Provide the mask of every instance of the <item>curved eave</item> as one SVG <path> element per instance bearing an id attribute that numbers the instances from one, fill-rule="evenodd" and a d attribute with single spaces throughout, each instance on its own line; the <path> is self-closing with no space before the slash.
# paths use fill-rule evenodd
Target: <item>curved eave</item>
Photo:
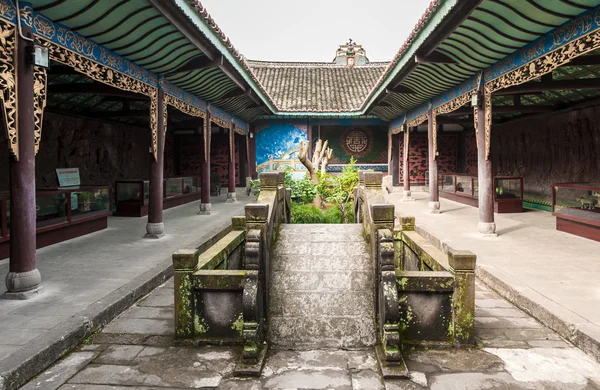
<path id="1" fill-rule="evenodd" d="M 234 68 L 251 87 L 256 94 L 261 100 L 272 112 L 276 113 L 277 109 L 266 95 L 260 85 L 250 76 L 248 72 L 240 63 L 238 58 L 232 54 L 232 53 L 210 27 L 206 25 L 205 21 L 199 16 L 197 10 L 186 0 L 173 0 L 178 7 L 190 20 L 196 27 L 229 62 Z"/>

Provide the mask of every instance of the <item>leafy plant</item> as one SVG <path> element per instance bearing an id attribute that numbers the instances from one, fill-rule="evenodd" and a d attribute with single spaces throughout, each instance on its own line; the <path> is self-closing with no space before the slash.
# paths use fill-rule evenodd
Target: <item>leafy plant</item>
<path id="1" fill-rule="evenodd" d="M 294 179 L 290 167 L 286 167 L 284 173 L 285 171 L 285 176 L 284 181 L 285 187 L 291 189 L 291 197 L 295 200 L 300 203 L 308 203 L 312 202 L 315 197 L 317 192 L 316 185 L 312 183 L 312 181 L 306 178 L 302 179 Z"/>
<path id="2" fill-rule="evenodd" d="M 322 210 L 312 205 L 306 204 L 302 204 L 292 203 L 291 208 L 291 223 L 296 224 L 313 224 L 324 223 L 324 216 Z"/>
<path id="3" fill-rule="evenodd" d="M 250 180 L 250 191 L 256 196 L 258 196 L 260 193 L 260 180 L 258 179 L 254 180 Z"/>
<path id="4" fill-rule="evenodd" d="M 342 216 L 342 223 L 348 223 L 352 214 L 352 207 L 354 200 L 354 190 L 358 185 L 358 169 L 355 165 L 355 161 L 352 157 L 349 163 L 342 171 L 341 175 L 335 176 L 327 174 L 319 175 L 319 183 L 317 186 L 317 192 L 325 202 L 332 204 L 338 209 Z"/>

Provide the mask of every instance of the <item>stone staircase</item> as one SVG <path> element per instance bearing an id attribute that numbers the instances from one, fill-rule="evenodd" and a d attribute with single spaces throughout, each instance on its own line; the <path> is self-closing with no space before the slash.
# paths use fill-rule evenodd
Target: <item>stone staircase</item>
<path id="1" fill-rule="evenodd" d="M 320 224 L 308 225 L 283 224 L 271 260 L 271 276 L 269 290 L 269 314 L 270 322 L 268 340 L 275 347 L 301 350 L 308 349 L 357 349 L 373 346 L 376 341 L 376 333 L 374 303 L 374 266 L 366 243 L 362 236 L 361 224 L 331 225 Z"/>

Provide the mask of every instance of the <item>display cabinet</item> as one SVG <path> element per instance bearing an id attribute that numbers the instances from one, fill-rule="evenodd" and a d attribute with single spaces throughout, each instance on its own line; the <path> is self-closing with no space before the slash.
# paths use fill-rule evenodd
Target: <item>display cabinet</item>
<path id="1" fill-rule="evenodd" d="M 115 215 L 120 216 L 140 217 L 148 214 L 149 190 L 149 180 L 137 179 L 139 180 L 120 180 L 115 182 L 116 200 L 116 210 Z M 184 177 L 174 177 L 164 179 L 163 186 L 163 209 L 167 209 L 173 207 L 200 199 L 200 185 L 201 181 L 199 176 L 186 176 Z"/>
<path id="2" fill-rule="evenodd" d="M 450 173 L 440 173 L 438 182 L 439 188 L 439 196 L 448 199 L 476 207 L 478 207 L 478 176 L 474 174 Z M 523 182 L 522 177 L 502 176 L 493 177 L 493 183 L 495 191 L 494 196 L 494 211 L 497 213 L 509 213 L 522 212 L 523 194 Z"/>
<path id="3" fill-rule="evenodd" d="M 106 228 L 107 224 L 107 218 L 111 213 L 111 186 L 76 186 L 74 187 L 62 187 L 50 189 L 36 189 L 36 244 L 39 248 Z M 0 198 L 0 211 L 2 219 L 0 226 L 0 257 L 4 258 L 9 256 L 11 216 L 10 211 L 10 197 L 8 193 L 1 193 Z"/>
<path id="4" fill-rule="evenodd" d="M 523 212 L 523 177 L 501 176 L 496 176 L 494 179 L 494 210 L 498 213 L 518 213 Z"/>
<path id="5" fill-rule="evenodd" d="M 440 173 L 438 181 L 440 198 L 441 197 L 448 199 L 473 206 L 477 206 L 478 202 L 477 197 L 478 193 L 477 180 L 477 176 L 472 174 L 446 173 Z"/>
<path id="6" fill-rule="evenodd" d="M 553 215 L 556 216 L 556 229 L 600 242 L 600 183 L 559 183 L 552 186 L 552 205 Z"/>

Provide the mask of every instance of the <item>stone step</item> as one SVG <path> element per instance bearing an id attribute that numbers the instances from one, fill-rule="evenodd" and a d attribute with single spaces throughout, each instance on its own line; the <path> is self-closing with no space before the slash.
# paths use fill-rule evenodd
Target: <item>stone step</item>
<path id="1" fill-rule="evenodd" d="M 367 245 L 362 235 L 362 226 L 358 224 L 341 225 L 282 225 L 279 238 L 271 258 L 271 275 L 269 297 L 269 314 L 270 322 L 268 340 L 275 346 L 297 349 L 326 348 L 364 348 L 375 344 L 374 281 L 374 268 Z"/>

